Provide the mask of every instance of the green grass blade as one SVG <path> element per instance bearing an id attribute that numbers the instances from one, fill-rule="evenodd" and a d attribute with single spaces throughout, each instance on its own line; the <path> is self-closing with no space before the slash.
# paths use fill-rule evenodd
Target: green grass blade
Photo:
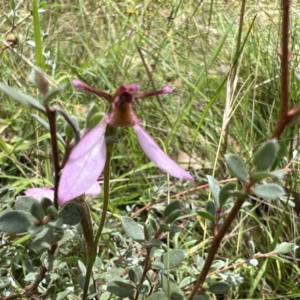
<path id="1" fill-rule="evenodd" d="M 35 48 L 36 61 L 36 65 L 42 69 L 44 68 L 44 61 L 42 45 L 41 30 L 40 26 L 39 13 L 39 9 L 38 0 L 33 0 L 33 6 L 32 10 L 33 18 L 34 34 Z"/>

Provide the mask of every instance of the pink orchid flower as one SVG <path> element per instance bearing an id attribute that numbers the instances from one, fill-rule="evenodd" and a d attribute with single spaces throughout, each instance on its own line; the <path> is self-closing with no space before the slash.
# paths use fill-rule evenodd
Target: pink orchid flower
<path id="1" fill-rule="evenodd" d="M 138 92 L 139 86 L 138 84 L 123 85 L 118 88 L 114 95 L 111 95 L 91 87 L 75 78 L 73 81 L 74 86 L 93 93 L 105 99 L 113 105 L 111 109 L 100 123 L 85 134 L 77 145 L 72 150 L 61 175 L 58 192 L 60 203 L 64 203 L 81 195 L 100 175 L 103 171 L 106 159 L 106 146 L 105 135 L 106 125 L 108 124 L 114 127 L 133 127 L 137 135 L 138 140 L 141 147 L 150 160 L 156 164 L 162 171 L 180 179 L 186 179 L 193 182 L 194 180 L 192 176 L 178 165 L 166 155 L 153 139 L 139 124 L 139 120 L 132 109 L 136 99 L 149 97 L 155 95 L 171 93 L 172 88 L 167 86 L 157 91 L 143 92 Z"/>
<path id="2" fill-rule="evenodd" d="M 54 201 L 54 189 L 50 187 L 44 187 L 40 188 L 30 188 L 24 191 L 24 194 L 28 196 L 30 196 L 38 200 L 39 201 L 41 201 L 42 198 L 47 198 L 51 200 L 52 201 Z M 95 182 L 91 187 L 86 190 L 84 194 L 92 196 L 96 196 L 100 194 L 101 190 L 101 188 L 98 182 Z M 63 204 L 61 200 L 59 198 L 59 204 L 61 205 Z"/>

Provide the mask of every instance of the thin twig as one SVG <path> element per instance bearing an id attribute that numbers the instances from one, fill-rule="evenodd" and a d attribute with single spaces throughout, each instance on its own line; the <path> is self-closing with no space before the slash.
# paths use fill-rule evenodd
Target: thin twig
<path id="1" fill-rule="evenodd" d="M 52 107 L 62 115 L 68 124 L 69 124 L 73 131 L 75 140 L 75 144 L 77 144 L 80 140 L 80 132 L 79 130 L 70 117 L 62 108 L 56 105 Z"/>
<path id="2" fill-rule="evenodd" d="M 16 23 L 12 25 L 12 26 L 6 33 L 6 35 L 12 32 L 26 20 L 33 14 L 31 12 L 28 14 L 22 19 Z"/>
<path id="3" fill-rule="evenodd" d="M 23 291 L 4 297 L 0 297 L 1 300 L 12 300 L 21 298 L 26 297 L 31 298 L 36 292 L 37 294 L 37 289 L 40 283 L 44 280 L 47 270 L 48 269 L 44 266 L 43 265 L 40 269 L 40 271 L 36 279 L 33 283 L 26 287 L 25 287 Z M 52 245 L 48 252 L 48 255 L 54 255 L 55 252 L 57 248 L 57 244 L 53 244 L 55 245 Z"/>
<path id="4" fill-rule="evenodd" d="M 138 282 L 138 286 L 142 284 L 144 281 L 146 277 L 147 273 L 151 268 L 151 252 L 152 246 L 148 246 L 147 248 L 146 246 L 146 251 L 147 251 L 144 264 L 144 268 L 139 284 Z M 163 232 L 160 228 L 155 234 L 154 239 L 159 239 L 159 238 Z M 138 289 L 135 295 L 134 300 L 138 300 L 139 296 L 139 292 Z"/>
<path id="5" fill-rule="evenodd" d="M 51 142 L 52 152 L 52 156 L 54 168 L 54 206 L 58 209 L 59 206 L 58 201 L 58 189 L 60 174 L 60 169 L 59 158 L 57 141 L 56 122 L 56 110 L 53 109 L 48 106 L 46 106 L 47 117 L 48 119 L 50 130 Z"/>
<path id="6" fill-rule="evenodd" d="M 208 252 L 208 255 L 205 261 L 205 263 L 188 299 L 192 300 L 195 295 L 201 287 L 205 280 L 214 259 L 220 244 L 226 233 L 228 229 L 237 215 L 245 200 L 243 199 L 237 199 L 233 207 L 225 220 L 223 225 L 216 236 L 214 237 L 211 248 Z M 250 180 L 246 182 L 243 188 L 243 192 L 247 194 L 251 194 L 251 189 L 254 184 L 255 183 Z"/>
<path id="7" fill-rule="evenodd" d="M 289 0 L 282 0 L 283 15 L 282 28 L 282 59 L 281 64 L 282 68 L 281 81 L 281 109 L 278 123 L 273 132 L 272 138 L 279 138 L 286 127 L 294 117 L 300 113 L 300 106 L 294 109 L 289 111 L 289 82 L 288 78 L 289 74 L 288 49 L 289 14 Z M 243 199 L 238 199 L 235 203 L 219 232 L 214 238 L 209 252 L 202 270 L 189 296 L 189 300 L 192 300 L 196 294 L 201 288 L 206 278 L 220 244 L 226 233 L 229 227 L 241 208 L 244 201 Z M 254 184 L 250 179 L 243 187 L 243 191 L 247 194 L 251 194 L 251 189 Z"/>
<path id="8" fill-rule="evenodd" d="M 289 124 L 295 115 L 299 114 L 300 107 L 290 115 L 289 108 L 289 52 L 288 48 L 289 36 L 289 10 L 290 0 L 282 0 L 282 8 L 283 12 L 282 17 L 282 37 L 281 48 L 282 52 L 281 59 L 281 103 L 279 120 L 272 134 L 272 138 L 279 138 L 287 125 Z"/>

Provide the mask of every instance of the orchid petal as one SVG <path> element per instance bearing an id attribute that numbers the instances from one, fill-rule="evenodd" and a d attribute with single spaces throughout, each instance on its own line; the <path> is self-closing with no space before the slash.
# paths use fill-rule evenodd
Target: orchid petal
<path id="1" fill-rule="evenodd" d="M 75 87 L 85 90 L 89 92 L 91 92 L 109 101 L 111 100 L 111 95 L 107 93 L 89 86 L 83 82 L 77 79 L 73 79 L 72 82 Z"/>
<path id="2" fill-rule="evenodd" d="M 126 85 L 121 85 L 117 90 L 115 93 L 115 97 L 121 94 L 127 92 L 125 93 L 130 93 L 135 91 L 139 89 L 140 87 L 140 85 L 133 83 L 134 84 Z"/>
<path id="3" fill-rule="evenodd" d="M 58 196 L 59 204 L 61 205 L 68 201 L 73 199 L 83 194 L 95 183 L 102 172 L 103 171 L 106 159 L 106 147 L 105 136 L 106 122 L 104 118 L 100 123 L 86 134 L 83 137 L 79 142 L 72 150 L 64 168 L 63 168 L 59 183 Z"/>
<path id="4" fill-rule="evenodd" d="M 24 192 L 26 196 L 30 196 L 38 200 L 39 201 L 41 201 L 42 197 L 50 199 L 52 201 L 54 201 L 54 192 L 53 188 L 44 187 L 42 188 L 30 188 L 24 191 Z"/>
<path id="5" fill-rule="evenodd" d="M 96 196 L 100 194 L 101 190 L 100 184 L 96 181 L 90 188 L 85 191 L 85 194 L 88 195 L 92 196 Z"/>
<path id="6" fill-rule="evenodd" d="M 184 170 L 165 154 L 150 135 L 138 124 L 134 126 L 134 128 L 140 145 L 149 159 L 156 164 L 158 168 L 160 168 L 163 172 L 168 173 L 173 176 L 180 179 L 186 179 L 194 182 L 193 177 L 189 173 Z"/>
<path id="7" fill-rule="evenodd" d="M 133 97 L 136 98 L 140 98 L 138 99 L 150 97 L 156 95 L 167 94 L 171 92 L 172 92 L 173 88 L 168 86 L 166 86 L 160 89 L 161 90 L 157 90 L 146 92 L 136 92 L 132 93 Z"/>
<path id="8" fill-rule="evenodd" d="M 47 198 L 51 200 L 52 201 L 54 201 L 54 188 L 44 187 L 42 188 L 30 188 L 24 191 L 24 193 L 27 197 L 28 196 L 35 198 L 36 200 L 41 201 L 42 198 Z M 101 188 L 98 182 L 97 181 L 84 193 L 87 195 L 96 196 L 100 194 L 101 190 Z"/>

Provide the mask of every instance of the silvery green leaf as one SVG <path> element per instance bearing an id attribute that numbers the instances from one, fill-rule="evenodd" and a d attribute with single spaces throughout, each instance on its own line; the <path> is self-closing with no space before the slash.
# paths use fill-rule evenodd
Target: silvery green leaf
<path id="1" fill-rule="evenodd" d="M 219 206 L 219 199 L 220 187 L 216 179 L 209 175 L 205 176 L 207 177 L 208 182 L 211 192 L 213 198 L 217 207 Z"/>
<path id="2" fill-rule="evenodd" d="M 260 185 L 258 186 L 253 189 L 253 192 L 256 196 L 273 200 L 283 196 L 285 195 L 285 191 L 282 186 L 272 183 L 268 183 L 270 184 L 266 184 Z"/>
<path id="3" fill-rule="evenodd" d="M 214 282 L 216 283 L 212 283 L 209 287 L 209 291 L 215 294 L 222 294 L 226 293 L 230 290 L 231 286 L 231 285 L 226 282 Z"/>
<path id="4" fill-rule="evenodd" d="M 290 243 L 284 242 L 276 246 L 275 250 L 273 250 L 279 254 L 284 254 L 289 253 L 293 251 L 299 247 L 300 246 L 298 246 L 293 243 Z"/>
<path id="5" fill-rule="evenodd" d="M 2 82 L 0 82 L 0 89 L 14 100 L 27 107 L 34 108 L 40 111 L 41 112 L 45 113 L 46 111 L 45 107 L 38 101 L 30 96 L 13 88 L 8 86 Z"/>
<path id="6" fill-rule="evenodd" d="M 243 160 L 239 155 L 235 154 L 226 154 L 225 157 L 226 162 L 229 169 L 231 173 L 243 182 L 246 182 L 248 177 L 248 172 L 245 165 Z"/>
<path id="7" fill-rule="evenodd" d="M 275 160 L 277 151 L 278 145 L 277 139 L 273 139 L 266 142 L 258 149 L 254 155 L 253 159 L 253 163 L 257 171 L 265 171 L 269 169 L 273 164 Z"/>
<path id="8" fill-rule="evenodd" d="M 135 221 L 130 218 L 125 216 L 126 217 L 122 217 L 122 223 L 123 227 L 128 235 L 134 240 L 140 242 L 145 240 L 144 232 L 143 231 L 139 225 Z"/>

